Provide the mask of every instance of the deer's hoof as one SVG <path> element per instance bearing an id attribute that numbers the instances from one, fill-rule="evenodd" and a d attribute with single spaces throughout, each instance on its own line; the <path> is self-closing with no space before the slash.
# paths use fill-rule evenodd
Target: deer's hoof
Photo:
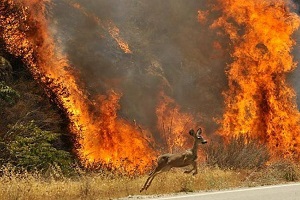
<path id="1" fill-rule="evenodd" d="M 192 174 L 195 175 L 199 173 L 195 172 Z"/>

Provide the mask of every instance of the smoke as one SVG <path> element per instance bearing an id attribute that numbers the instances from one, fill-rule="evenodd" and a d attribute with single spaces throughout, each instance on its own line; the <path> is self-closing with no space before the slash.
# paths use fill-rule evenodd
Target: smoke
<path id="1" fill-rule="evenodd" d="M 297 17 L 286 18 L 289 10 L 282 0 L 277 5 L 274 1 L 259 3 L 253 1 L 246 4 L 246 15 L 240 1 L 219 1 L 219 10 L 209 4 L 216 1 L 195 2 L 177 1 L 131 1 L 113 2 L 105 0 L 94 2 L 86 0 L 53 0 L 46 23 L 44 13 L 35 12 L 37 7 L 44 8 L 46 2 L 24 0 L 22 9 L 18 15 L 14 15 L 7 10 L 9 20 L 2 20 L 3 26 L 7 28 L 7 45 L 15 55 L 22 55 L 35 77 L 48 84 L 50 89 L 56 94 L 58 104 L 65 109 L 71 122 L 69 130 L 77 136 L 79 146 L 78 153 L 79 157 L 91 163 L 109 163 L 114 161 L 114 167 L 122 166 L 122 159 L 129 160 L 130 166 L 127 170 L 134 169 L 136 158 L 147 157 L 144 165 L 148 165 L 158 148 L 153 146 L 156 142 L 175 144 L 173 138 L 178 138 L 179 147 L 185 146 L 182 132 L 197 125 L 203 126 L 209 134 L 218 128 L 213 118 L 223 118 L 222 125 L 227 130 L 225 136 L 232 135 L 231 125 L 236 125 L 235 134 L 251 132 L 271 135 L 270 146 L 276 148 L 279 141 L 288 133 L 292 142 L 281 142 L 283 151 L 295 148 L 300 140 L 295 137 L 298 133 L 298 112 L 294 105 L 294 93 L 285 83 L 285 73 L 294 68 L 290 53 L 290 49 L 294 44 L 290 37 L 298 23 Z M 299 71 L 290 72 L 290 82 L 298 91 L 300 87 L 296 78 Z M 25 29 L 17 27 L 28 27 L 41 37 L 31 37 L 24 33 Z M 252 23 L 248 14 L 254 13 L 258 23 Z M 56 44 L 48 34 L 48 21 Z M 223 103 L 222 91 L 226 91 L 226 107 Z M 266 53 L 274 50 L 274 56 L 267 59 Z M 230 90 L 227 89 L 226 69 L 228 74 Z M 10 29 L 9 22 L 16 24 L 15 29 Z M 29 26 L 20 26 L 22 20 L 27 22 Z M 299 48 L 295 47 L 294 52 L 297 59 Z M 14 16 L 20 16 L 20 21 L 14 20 Z M 263 34 L 266 28 L 271 34 Z M 253 57 L 247 60 L 249 51 Z M 256 68 L 262 67 L 262 75 Z M 274 17 L 274 13 L 280 14 L 278 18 Z M 9 38 L 22 38 L 15 41 Z M 282 34 L 286 40 L 280 40 Z M 63 52 L 54 52 L 55 48 Z M 269 74 L 269 68 L 275 71 Z M 15 4 L 12 0 L 7 4 Z M 136 147 L 140 147 L 140 151 L 136 151 Z M 297 32 L 294 37 L 298 40 Z M 277 30 L 272 27 L 282 28 Z"/>
<path id="2" fill-rule="evenodd" d="M 155 133 L 156 129 L 157 117 L 155 113 L 159 93 L 162 89 L 181 106 L 183 110 L 201 117 L 197 119 L 200 125 L 204 126 L 208 132 L 213 132 L 218 128 L 214 118 L 221 118 L 224 106 L 222 92 L 226 90 L 228 85 L 225 73 L 226 66 L 230 61 L 229 53 L 225 51 L 228 38 L 221 38 L 216 30 L 211 30 L 208 23 L 199 23 L 197 19 L 197 10 L 206 10 L 212 1 L 186 1 L 182 0 L 164 1 L 155 0 L 151 1 L 144 0 L 140 1 L 115 1 L 103 0 L 99 1 L 79 0 L 73 1 L 69 0 L 61 1 L 55 0 L 50 21 L 55 29 L 56 35 L 67 54 L 72 66 L 78 70 L 87 90 L 93 98 L 104 93 L 111 88 L 122 93 L 120 115 L 127 120 L 135 120 Z M 127 42 L 132 54 L 125 53 L 110 34 L 107 25 L 108 21 L 113 22 L 120 31 L 120 36 Z M 300 72 L 297 67 L 289 76 L 289 80 L 297 92 L 300 93 L 300 83 L 297 77 Z M 295 59 L 299 61 L 299 45 L 294 50 Z M 208 15 L 213 20 L 218 13 Z M 80 5 L 82 9 L 75 9 L 74 4 Z M 295 36 L 298 43 L 300 39 L 298 32 Z M 218 42 L 222 43 L 223 48 L 218 48 Z M 99 24 L 95 18 L 99 19 Z"/>
<path id="3" fill-rule="evenodd" d="M 106 94 L 106 90 L 113 89 L 122 93 L 120 115 L 127 120 L 135 120 L 155 133 L 157 120 L 155 112 L 159 93 L 162 89 L 181 106 L 184 111 L 196 115 L 200 113 L 201 117 L 197 119 L 200 125 L 204 126 L 208 132 L 213 132 L 217 127 L 213 117 L 221 117 L 223 105 L 222 91 L 226 88 L 227 83 L 224 71 L 229 56 L 221 50 L 213 47 L 218 35 L 208 28 L 209 24 L 200 24 L 197 19 L 197 11 L 206 6 L 203 2 L 179 0 L 173 1 L 132 1 L 111 1 L 107 0 L 95 1 L 84 0 L 70 1 L 61 1 L 55 0 L 50 19 L 57 38 L 68 57 L 73 67 L 79 71 L 81 78 L 92 98 L 102 94 Z M 107 24 L 111 22 L 120 30 L 120 37 L 127 42 L 132 54 L 125 53 L 110 34 Z"/>
<path id="4" fill-rule="evenodd" d="M 300 94 L 300 82 L 299 77 L 300 73 L 300 69 L 298 66 L 293 72 L 289 74 L 288 79 L 293 88 L 295 89 L 296 93 L 297 94 Z M 295 40 L 297 45 L 294 47 L 293 52 L 294 57 L 298 64 L 299 66 L 300 58 L 300 32 L 298 31 L 297 31 L 294 36 Z M 300 12 L 300 1 L 298 0 L 293 0 L 294 4 L 293 3 L 295 11 L 299 16 Z M 298 109 L 300 105 L 300 100 L 299 95 L 297 95 L 297 101 Z"/>

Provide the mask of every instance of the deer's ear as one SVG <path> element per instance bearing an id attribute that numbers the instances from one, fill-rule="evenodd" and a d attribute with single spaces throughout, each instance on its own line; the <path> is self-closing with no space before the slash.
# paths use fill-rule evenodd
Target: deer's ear
<path id="1" fill-rule="evenodd" d="M 194 136 L 194 132 L 195 133 L 193 129 L 192 128 L 189 132 L 190 135 L 193 136 Z"/>
<path id="2" fill-rule="evenodd" d="M 202 132 L 202 128 L 200 127 L 197 131 L 197 136 L 199 133 L 199 136 Z"/>

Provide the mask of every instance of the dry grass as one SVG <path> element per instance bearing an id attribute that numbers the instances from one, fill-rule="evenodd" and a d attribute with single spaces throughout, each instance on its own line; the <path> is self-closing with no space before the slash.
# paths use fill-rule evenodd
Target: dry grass
<path id="1" fill-rule="evenodd" d="M 108 172 L 96 173 L 85 173 L 81 172 L 78 176 L 70 178 L 64 177 L 59 172 L 53 172 L 46 178 L 37 173 L 33 174 L 25 173 L 20 174 L 6 170 L 0 178 L 0 193 L 1 199 L 14 200 L 14 199 L 35 200 L 44 199 L 42 200 L 53 199 L 114 199 L 124 197 L 131 195 L 140 195 L 139 190 L 146 179 L 146 175 L 132 178 L 120 175 L 114 175 Z M 143 195 L 162 194 L 184 192 L 203 191 L 262 185 L 283 183 L 289 181 L 296 181 L 300 176 L 299 168 L 295 165 L 288 162 L 282 161 L 273 164 L 263 169 L 257 171 L 245 170 L 222 170 L 218 168 L 212 168 L 204 166 L 199 166 L 199 173 L 195 176 L 185 174 L 180 170 L 171 170 L 170 172 L 158 175 L 154 180 L 148 191 L 142 193 Z"/>
<path id="2" fill-rule="evenodd" d="M 248 187 L 283 183 L 287 182 L 296 181 L 300 178 L 300 171 L 299 166 L 291 162 L 284 160 L 277 161 L 271 163 L 267 161 L 269 157 L 265 147 L 251 141 L 245 142 L 245 138 L 238 138 L 226 146 L 221 143 L 217 146 L 207 146 L 205 152 L 207 156 L 206 165 L 199 166 L 199 173 L 194 176 L 183 173 L 183 169 L 175 169 L 157 176 L 148 190 L 141 195 L 157 195 L 184 192 L 204 191 L 217 190 L 241 187 Z M 96 199 L 115 199 L 135 195 L 140 195 L 139 191 L 146 180 L 147 175 L 131 177 L 120 174 L 115 174 L 105 171 L 96 172 L 83 171 L 78 167 L 76 167 L 77 174 L 70 177 L 65 177 L 57 166 L 43 174 L 39 173 L 17 173 L 14 168 L 6 167 L 1 171 L 0 182 L 0 195 L 1 199 L 13 200 L 18 199 L 30 200 L 75 199 L 93 200 Z"/>
<path id="3" fill-rule="evenodd" d="M 203 149 L 204 149 L 207 159 L 207 164 L 211 166 L 215 166 L 219 167 L 223 169 L 235 169 L 233 170 L 242 169 L 255 169 L 264 167 L 267 162 L 268 162 L 270 158 L 267 146 L 265 144 L 261 144 L 259 141 L 251 139 L 245 135 L 242 136 L 231 138 L 229 142 L 226 144 L 223 142 L 214 143 L 206 145 Z"/>

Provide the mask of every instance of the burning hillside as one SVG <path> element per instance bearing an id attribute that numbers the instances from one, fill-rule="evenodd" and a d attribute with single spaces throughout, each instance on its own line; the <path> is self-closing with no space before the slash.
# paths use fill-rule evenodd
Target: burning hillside
<path id="1" fill-rule="evenodd" d="M 187 130 L 200 125 L 210 132 L 214 132 L 218 127 L 212 118 L 223 116 L 219 133 L 226 138 L 246 134 L 267 144 L 274 155 L 283 154 L 287 157 L 298 158 L 300 154 L 299 115 L 295 100 L 295 93 L 286 80 L 286 74 L 296 67 L 291 52 L 294 42 L 291 36 L 299 26 L 300 19 L 292 10 L 292 4 L 287 1 L 244 1 L 240 0 L 228 1 L 205 2 L 129 1 L 116 3 L 106 0 L 95 2 L 83 0 L 5 0 L 0 3 L 0 37 L 4 42 L 6 51 L 23 61 L 37 81 L 44 86 L 48 95 L 65 113 L 69 121 L 69 129 L 75 140 L 74 148 L 83 165 L 90 167 L 104 166 L 113 169 L 121 169 L 130 173 L 147 171 L 158 153 L 162 151 L 176 152 L 186 148 L 191 144 Z M 229 77 L 229 88 L 225 93 L 225 112 L 223 113 L 224 102 L 221 95 L 227 86 L 225 74 Z M 226 43 L 230 39 L 230 55 L 223 50 L 221 44 Z M 197 10 L 212 4 L 212 11 L 199 11 L 197 20 Z M 229 63 L 226 74 L 224 68 L 225 63 Z M 211 30 L 207 25 L 212 18 Z M 220 29 L 227 35 L 221 35 Z"/>
<path id="2" fill-rule="evenodd" d="M 70 122 L 69 128 L 71 133 L 74 135 L 76 142 L 75 146 L 77 154 L 84 164 L 89 167 L 105 166 L 114 169 L 122 169 L 128 172 L 143 172 L 149 168 L 158 150 L 154 148 L 156 142 L 163 140 L 170 141 L 172 137 L 176 137 L 178 147 L 185 147 L 184 139 L 187 135 L 188 128 L 182 124 L 178 125 L 168 121 L 174 116 L 169 116 L 164 122 L 167 126 L 169 135 L 164 135 L 163 139 L 154 138 L 148 129 L 141 125 L 137 124 L 137 120 L 129 121 L 119 116 L 118 112 L 120 109 L 120 100 L 122 96 L 122 92 L 120 87 L 106 87 L 104 92 L 91 95 L 87 92 L 78 72 L 72 65 L 58 42 L 54 40 L 53 35 L 54 28 L 50 26 L 46 17 L 49 9 L 52 5 L 50 1 L 43 1 L 27 0 L 19 1 L 8 0 L 1 2 L 0 7 L 1 14 L 0 21 L 2 36 L 8 52 L 20 58 L 29 69 L 36 80 L 43 84 L 49 95 L 65 112 Z M 104 37 L 112 38 L 118 45 L 121 50 L 126 54 L 132 53 L 127 42 L 120 35 L 120 31 L 116 25 L 110 20 L 100 20 L 96 15 L 89 13 L 79 4 L 68 2 L 70 6 L 76 9 L 99 27 L 100 31 L 104 30 Z M 180 114 L 179 108 L 174 100 L 171 100 L 176 109 L 176 120 L 180 120 L 181 116 L 186 118 L 186 114 Z M 179 126 L 179 130 L 171 131 L 169 126 L 175 127 Z M 194 124 L 191 116 L 187 118 Z M 167 115 L 160 112 L 160 117 Z M 174 113 L 163 110 L 170 115 Z M 157 104 L 163 104 L 163 102 L 157 102 Z M 166 97 L 170 102 L 170 97 Z"/>
<path id="3" fill-rule="evenodd" d="M 6 44 L 8 51 L 21 58 L 31 71 L 35 78 L 46 86 L 49 91 L 55 95 L 56 101 L 61 108 L 64 109 L 70 120 L 70 130 L 75 136 L 78 144 L 78 156 L 87 164 L 100 163 L 104 165 L 111 165 L 112 168 L 118 168 L 124 166 L 126 171 L 136 170 L 141 172 L 151 163 L 154 153 L 138 130 L 137 130 L 129 123 L 124 120 L 118 118 L 116 113 L 119 108 L 119 101 L 121 94 L 110 90 L 107 95 L 102 95 L 92 103 L 85 93 L 79 86 L 78 79 L 69 64 L 67 59 L 57 54 L 55 45 L 50 35 L 45 17 L 46 8 L 45 1 L 23 1 L 17 2 L 8 0 L 1 3 L 1 26 L 3 30 L 3 38 Z"/>

